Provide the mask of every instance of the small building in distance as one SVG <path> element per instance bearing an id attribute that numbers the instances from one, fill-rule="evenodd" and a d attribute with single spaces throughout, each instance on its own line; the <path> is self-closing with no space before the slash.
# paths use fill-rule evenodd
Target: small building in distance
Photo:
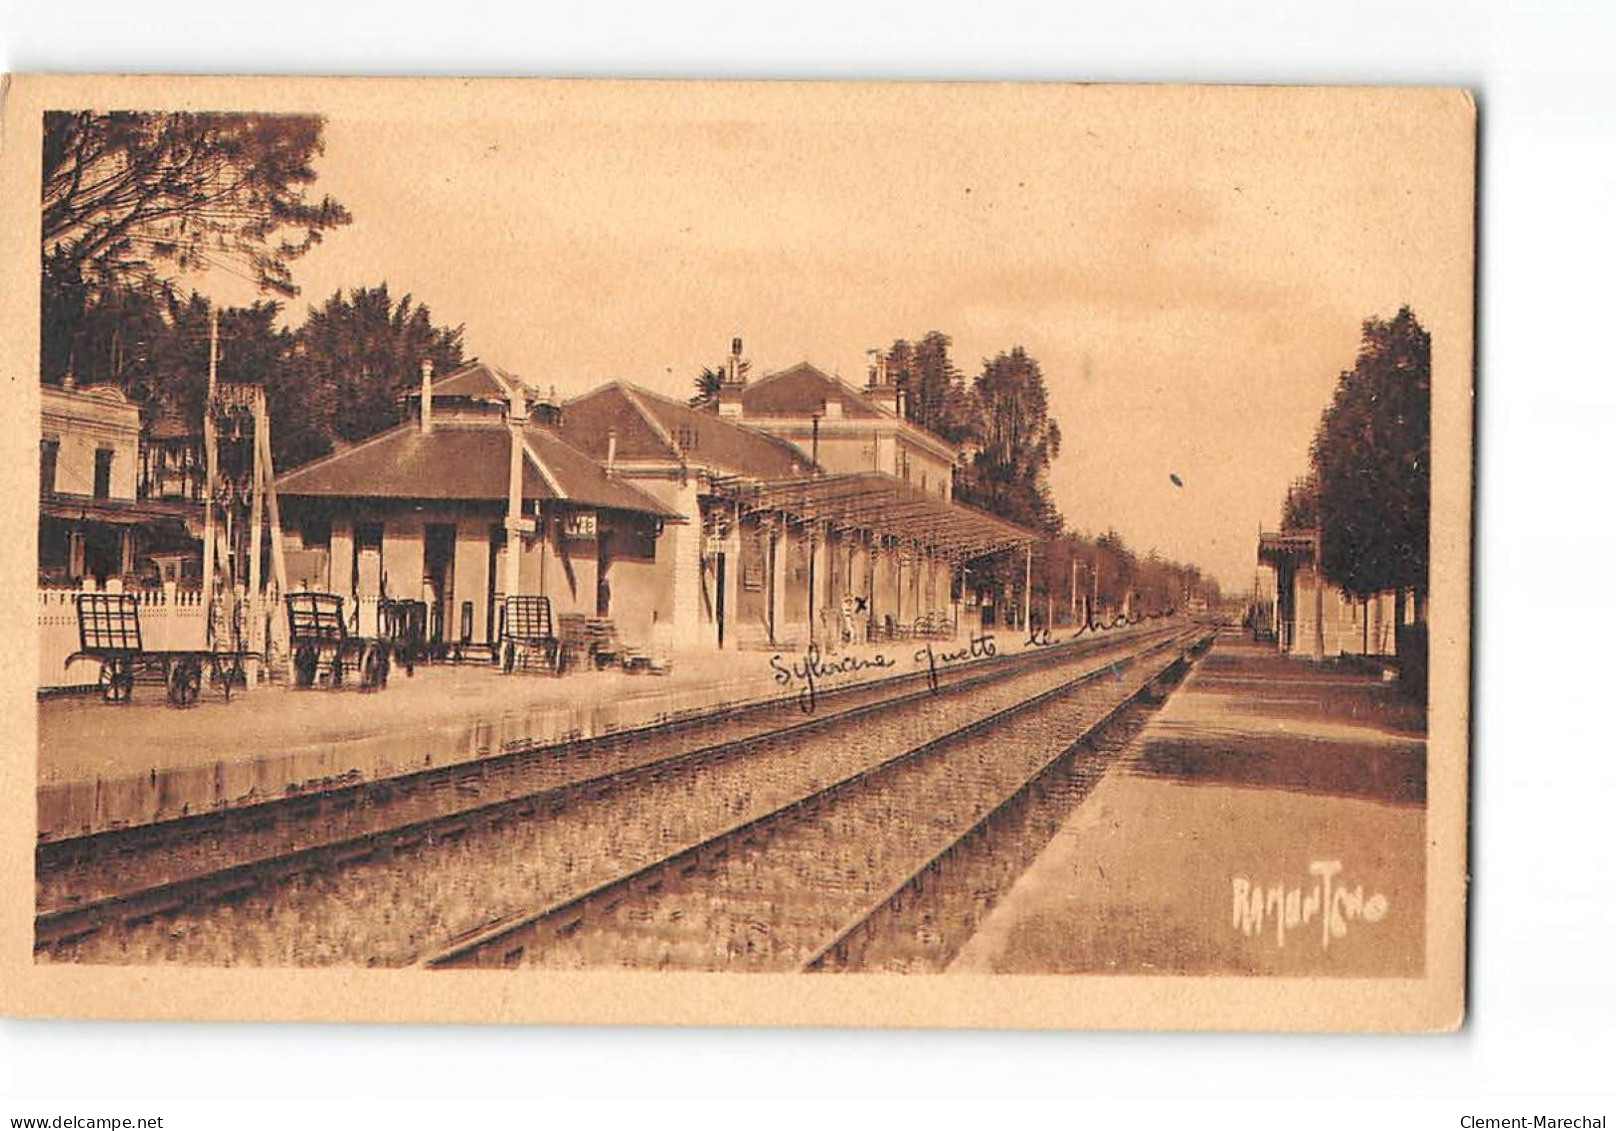
<path id="1" fill-rule="evenodd" d="M 1396 593 L 1390 590 L 1378 593 L 1366 601 L 1355 600 L 1325 579 L 1319 566 L 1319 534 L 1316 530 L 1260 532 L 1258 550 L 1257 605 L 1268 622 L 1251 626 L 1258 636 L 1274 639 L 1282 652 L 1319 659 L 1347 655 L 1393 656 L 1397 653 Z M 1413 611 L 1413 602 L 1405 602 L 1405 617 Z"/>
<path id="2" fill-rule="evenodd" d="M 120 389 L 110 385 L 76 386 L 70 376 L 60 385 L 40 385 L 41 411 L 38 564 L 40 585 L 56 587 L 103 586 L 114 580 L 124 587 L 158 586 L 162 583 L 199 582 L 202 485 L 199 480 L 174 478 L 157 480 L 148 475 L 154 444 L 174 446 L 175 438 L 155 439 L 143 435 L 140 410 Z M 184 432 L 175 421 L 167 421 L 165 434 Z"/>
<path id="3" fill-rule="evenodd" d="M 411 419 L 389 430 L 310 462 L 278 478 L 289 585 L 338 593 L 358 603 L 362 630 L 374 631 L 375 606 L 381 598 L 423 600 L 428 606 L 428 635 L 434 641 L 489 646 L 498 637 L 498 611 L 507 592 L 548 596 L 556 616 L 571 613 L 611 619 L 620 638 L 631 645 L 645 645 L 671 614 L 672 569 L 659 544 L 666 523 L 679 521 L 679 513 L 567 442 L 551 428 L 554 407 L 509 373 L 475 360 L 436 381 L 426 363 L 420 388 L 405 397 Z M 519 552 L 512 562 L 508 527 L 513 470 L 518 478 Z"/>

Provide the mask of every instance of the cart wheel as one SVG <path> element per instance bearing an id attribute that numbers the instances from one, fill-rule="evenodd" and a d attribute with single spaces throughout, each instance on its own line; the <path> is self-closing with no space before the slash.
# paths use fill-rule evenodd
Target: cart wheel
<path id="1" fill-rule="evenodd" d="M 132 699 L 133 679 L 132 666 L 128 660 L 120 657 L 109 657 L 102 660 L 98 678 L 98 682 L 104 701 L 112 703 L 124 703 Z"/>
<path id="2" fill-rule="evenodd" d="M 503 644 L 500 656 L 500 665 L 503 671 L 507 673 L 514 671 L 516 662 L 516 647 L 513 641 L 507 641 Z"/>
<path id="3" fill-rule="evenodd" d="M 294 654 L 293 663 L 296 687 L 312 687 L 315 681 L 318 662 L 318 651 L 313 645 L 304 644 L 299 646 Z"/>
<path id="4" fill-rule="evenodd" d="M 372 644 L 366 650 L 362 660 L 361 687 L 370 690 L 379 690 L 385 688 L 389 672 L 389 661 L 386 648 L 379 644 Z"/>
<path id="5" fill-rule="evenodd" d="M 200 691 L 202 674 L 201 664 L 193 658 L 184 658 L 176 661 L 169 670 L 167 679 L 168 695 L 171 704 L 178 707 L 187 707 L 195 703 Z"/>

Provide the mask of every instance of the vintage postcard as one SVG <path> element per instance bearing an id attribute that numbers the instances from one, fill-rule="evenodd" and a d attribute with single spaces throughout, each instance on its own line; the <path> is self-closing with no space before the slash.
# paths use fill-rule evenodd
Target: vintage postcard
<path id="1" fill-rule="evenodd" d="M 3 192 L 6 561 L 0 995 L 9 1013 L 72 1016 L 1007 1027 L 1445 1029 L 1463 1020 L 1476 108 L 1467 92 L 1448 89 L 19 76 L 4 91 Z"/>

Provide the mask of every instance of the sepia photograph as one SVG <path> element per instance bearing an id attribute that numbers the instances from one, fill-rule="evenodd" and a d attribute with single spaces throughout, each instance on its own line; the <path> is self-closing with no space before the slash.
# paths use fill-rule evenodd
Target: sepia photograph
<path id="1" fill-rule="evenodd" d="M 137 79 L 14 79 L 4 108 L 8 277 L 38 281 L 7 299 L 6 376 L 38 406 L 8 425 L 37 461 L 7 470 L 11 513 L 37 529 L 35 597 L 15 570 L 6 811 L 26 840 L 3 890 L 28 952 L 8 961 L 8 1010 L 73 1015 L 949 1025 L 1450 1029 L 1464 1017 L 1476 105 L 1455 89 L 883 83 Z"/>

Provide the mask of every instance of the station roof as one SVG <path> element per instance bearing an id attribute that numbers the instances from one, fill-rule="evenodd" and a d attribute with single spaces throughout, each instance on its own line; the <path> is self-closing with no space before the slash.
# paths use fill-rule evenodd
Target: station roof
<path id="1" fill-rule="evenodd" d="M 753 511 L 778 511 L 802 522 L 827 522 L 840 529 L 860 531 L 923 543 L 956 558 L 967 559 L 1043 539 L 1042 533 L 998 518 L 990 514 L 922 491 L 891 476 L 874 471 L 757 483 L 728 480 L 715 482 L 715 489 Z"/>
<path id="2" fill-rule="evenodd" d="M 1271 562 L 1283 559 L 1312 559 L 1318 551 L 1319 532 L 1315 530 L 1295 530 L 1297 531 L 1259 532 L 1258 560 Z"/>
<path id="3" fill-rule="evenodd" d="M 840 402 L 843 418 L 879 418 L 893 415 L 880 408 L 850 384 L 826 373 L 806 360 L 795 365 L 746 384 L 741 392 L 742 416 L 786 418 L 805 418 L 822 412 L 822 406 L 828 401 Z"/>
<path id="4" fill-rule="evenodd" d="M 502 369 L 476 359 L 433 381 L 433 396 L 504 402 L 509 398 L 511 390 L 522 382 Z M 411 389 L 410 394 L 418 395 L 419 389 Z"/>
<path id="5" fill-rule="evenodd" d="M 608 432 L 617 431 L 616 459 L 627 462 L 646 461 L 698 465 L 720 473 L 758 479 L 789 478 L 800 476 L 812 468 L 812 460 L 792 443 L 625 382 L 612 382 L 566 402 L 560 426 L 561 436 L 599 461 L 607 456 Z"/>
<path id="6" fill-rule="evenodd" d="M 500 421 L 480 422 L 446 420 L 427 434 L 415 422 L 407 423 L 316 460 L 277 478 L 277 493 L 290 497 L 323 497 L 500 501 L 507 499 L 510 455 L 507 427 Z M 608 475 L 601 465 L 548 430 L 530 425 L 524 431 L 523 498 L 567 501 L 578 505 L 643 513 L 676 520 L 680 517 L 641 489 Z"/>

